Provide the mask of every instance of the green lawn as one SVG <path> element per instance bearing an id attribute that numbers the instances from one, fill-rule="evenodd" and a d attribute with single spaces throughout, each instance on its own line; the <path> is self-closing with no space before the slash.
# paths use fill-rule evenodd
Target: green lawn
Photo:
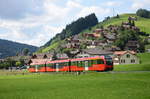
<path id="1" fill-rule="evenodd" d="M 4 76 L 0 76 L 0 99 L 150 99 L 150 93 L 149 95 L 150 89 L 150 81 L 149 76 L 150 78 L 150 73 L 102 73 L 96 72 L 98 73 L 91 73 L 79 75 L 79 76 L 67 74 L 63 75 L 64 74 L 42 74 L 40 75 L 36 74 L 30 75 Z"/>

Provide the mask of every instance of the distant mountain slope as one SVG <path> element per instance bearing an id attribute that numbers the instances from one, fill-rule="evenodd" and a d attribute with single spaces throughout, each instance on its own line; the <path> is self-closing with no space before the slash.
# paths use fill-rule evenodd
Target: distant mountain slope
<path id="1" fill-rule="evenodd" d="M 23 44 L 11 41 L 5 40 L 0 39 L 0 59 L 3 58 L 10 56 L 13 56 L 17 54 L 15 53 L 21 53 L 21 52 L 24 48 L 28 48 L 31 53 L 36 51 L 37 49 L 37 47 L 25 44 Z"/>
<path id="2" fill-rule="evenodd" d="M 149 29 L 150 23 L 150 19 L 140 17 L 135 14 L 123 14 L 119 15 L 119 18 L 115 18 L 113 17 L 109 19 L 102 22 L 100 22 L 94 26 L 90 28 L 88 28 L 77 34 L 86 33 L 91 33 L 97 28 L 102 27 L 100 26 L 106 27 L 110 25 L 121 25 L 122 22 L 126 22 L 128 21 L 128 17 L 130 16 L 137 17 L 137 22 L 136 20 L 135 25 L 141 29 L 141 31 L 145 32 L 149 34 L 150 34 L 150 27 Z M 58 48 L 59 48 L 59 47 L 63 42 L 64 44 L 64 40 L 59 41 L 61 40 L 58 41 L 54 43 L 49 45 L 49 46 L 42 48 L 38 51 L 40 53 L 47 52 L 53 49 Z"/>

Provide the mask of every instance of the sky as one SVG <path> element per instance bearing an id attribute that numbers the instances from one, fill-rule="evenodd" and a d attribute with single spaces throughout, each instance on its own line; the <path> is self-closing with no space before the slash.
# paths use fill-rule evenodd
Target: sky
<path id="1" fill-rule="evenodd" d="M 0 0 L 0 39 L 4 39 L 18 42 L 37 46 L 41 46 L 51 39 L 53 37 L 58 33 L 60 33 L 65 26 L 73 21 L 74 21 L 80 17 L 84 17 L 91 13 L 95 13 L 99 21 L 102 21 L 105 17 L 125 13 L 134 13 L 138 10 L 136 9 L 142 8 L 150 10 L 150 0 Z"/>

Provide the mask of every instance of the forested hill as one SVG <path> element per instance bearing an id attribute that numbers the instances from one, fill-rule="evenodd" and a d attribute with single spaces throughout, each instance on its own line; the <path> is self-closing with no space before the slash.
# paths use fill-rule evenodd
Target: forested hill
<path id="1" fill-rule="evenodd" d="M 111 25 L 121 25 L 123 21 L 124 22 L 127 22 L 129 17 L 132 16 L 132 17 L 136 17 L 137 19 L 137 21 L 135 21 L 135 25 L 142 31 L 148 33 L 146 34 L 150 34 L 150 30 L 149 25 L 150 27 L 150 20 L 149 18 L 145 18 L 138 16 L 135 14 L 122 14 L 118 16 L 120 17 L 119 18 L 113 17 L 109 17 L 95 25 L 91 27 L 86 29 L 79 33 L 79 34 L 86 33 L 91 33 L 96 29 L 100 27 L 104 27 L 105 28 Z M 66 42 L 63 41 L 65 40 L 59 40 L 55 42 L 56 43 L 51 44 L 48 46 L 44 48 L 41 48 L 39 51 L 38 49 L 38 53 L 42 53 L 47 52 L 53 49 L 57 49 Z M 147 46 L 146 47 L 146 48 L 150 48 L 150 45 L 149 45 Z"/>
<path id="2" fill-rule="evenodd" d="M 0 59 L 3 58 L 10 56 L 13 56 L 17 54 L 17 53 L 21 53 L 25 47 L 26 48 L 29 49 L 30 52 L 32 53 L 36 51 L 37 49 L 37 47 L 25 44 L 23 44 L 19 43 L 6 40 L 4 40 L 0 39 Z"/>
<path id="3" fill-rule="evenodd" d="M 91 14 L 85 17 L 82 17 L 75 21 L 70 24 L 67 25 L 66 28 L 62 30 L 62 32 L 57 34 L 56 36 L 46 43 L 43 47 L 47 47 L 52 44 L 58 42 L 56 41 L 64 40 L 64 39 L 74 35 L 78 34 L 82 31 L 88 28 L 95 26 L 97 23 L 98 25 L 98 20 L 94 13 Z"/>

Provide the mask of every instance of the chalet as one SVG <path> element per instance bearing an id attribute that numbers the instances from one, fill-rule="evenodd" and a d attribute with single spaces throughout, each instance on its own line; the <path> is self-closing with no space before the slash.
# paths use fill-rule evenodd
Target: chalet
<path id="1" fill-rule="evenodd" d="M 96 33 L 99 34 L 104 31 L 102 30 L 104 29 L 97 29 L 93 31 Z"/>
<path id="2" fill-rule="evenodd" d="M 118 47 L 116 46 L 112 46 L 110 47 L 105 47 L 105 50 L 112 51 L 113 52 L 122 50 Z"/>
<path id="3" fill-rule="evenodd" d="M 47 61 L 49 61 L 49 59 L 31 59 L 29 62 L 30 65 L 35 65 L 42 64 L 46 64 Z"/>
<path id="4" fill-rule="evenodd" d="M 88 33 L 84 34 L 84 37 L 88 38 L 89 37 L 98 38 L 102 35 L 99 33 Z"/>
<path id="5" fill-rule="evenodd" d="M 66 59 L 70 58 L 66 55 L 68 54 L 63 53 L 61 54 L 59 53 L 55 56 L 57 56 L 58 60 Z"/>
<path id="6" fill-rule="evenodd" d="M 116 35 L 111 33 L 112 34 L 108 33 L 103 36 L 106 38 L 107 38 L 107 43 L 111 44 L 112 43 L 116 40 Z"/>
<path id="7" fill-rule="evenodd" d="M 139 45 L 138 41 L 132 40 L 130 40 L 130 42 L 129 40 L 125 46 L 125 50 L 132 50 L 136 52 L 138 51 Z"/>
<path id="8" fill-rule="evenodd" d="M 72 43 L 67 43 L 66 46 L 66 48 L 79 48 L 80 46 L 80 44 L 78 43 L 70 42 Z"/>
<path id="9" fill-rule="evenodd" d="M 137 32 L 140 32 L 140 29 L 138 27 L 134 26 L 132 26 L 131 29 Z"/>
<path id="10" fill-rule="evenodd" d="M 44 53 L 40 53 L 42 54 L 33 54 L 31 58 L 34 59 L 50 59 L 51 61 L 52 55 L 53 54 Z"/>
<path id="11" fill-rule="evenodd" d="M 77 58 L 81 57 L 79 58 L 83 57 L 87 57 L 98 56 L 112 56 L 113 54 L 113 52 L 111 51 L 103 50 L 99 48 L 90 48 L 92 49 L 87 49 L 83 50 L 77 55 L 76 56 Z"/>
<path id="12" fill-rule="evenodd" d="M 139 64 L 140 62 L 139 58 L 136 56 L 136 52 L 132 51 L 118 51 L 114 52 L 113 60 L 114 64 L 114 65 L 125 64 Z"/>

